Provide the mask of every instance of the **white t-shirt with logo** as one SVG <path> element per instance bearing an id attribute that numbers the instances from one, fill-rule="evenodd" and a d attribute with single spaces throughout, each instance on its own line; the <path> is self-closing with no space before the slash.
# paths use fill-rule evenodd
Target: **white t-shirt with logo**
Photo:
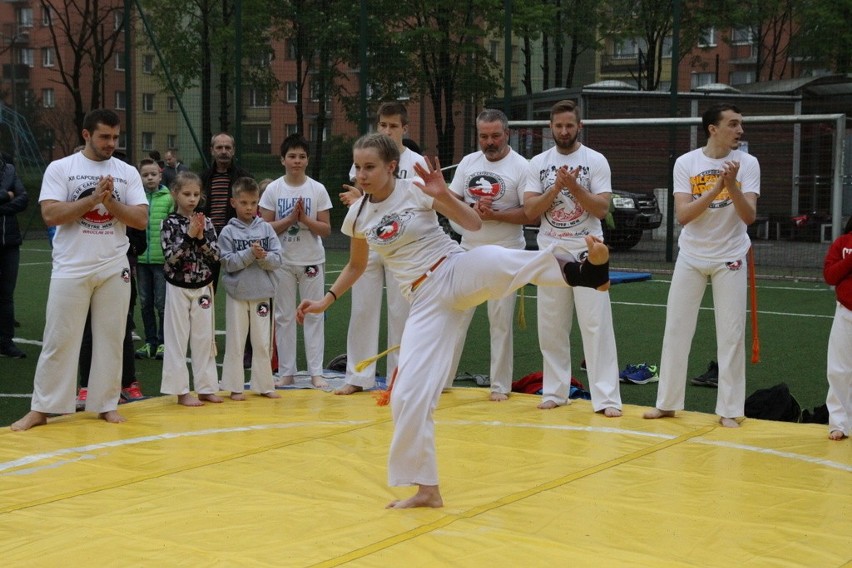
<path id="1" fill-rule="evenodd" d="M 414 170 L 415 163 L 420 163 L 425 169 L 429 169 L 427 163 L 423 156 L 406 147 L 400 154 L 399 162 L 396 176 L 400 179 L 406 179 L 417 176 Z M 356 176 L 356 170 L 354 164 L 350 167 L 349 180 L 354 180 Z"/>
<path id="2" fill-rule="evenodd" d="M 607 159 L 600 153 L 581 144 L 577 150 L 569 154 L 562 154 L 554 147 L 532 158 L 529 163 L 527 180 L 525 187 L 528 192 L 542 194 L 551 188 L 555 183 L 557 170 L 563 166 L 573 169 L 580 166 L 578 181 L 580 185 L 593 194 L 612 193 L 611 172 Z M 589 235 L 602 238 L 601 220 L 588 212 L 576 201 L 566 188 L 559 193 L 547 211 L 542 216 L 537 242 L 541 249 L 553 244 L 576 255 L 586 250 L 584 236 Z"/>
<path id="3" fill-rule="evenodd" d="M 332 208 L 331 200 L 324 185 L 307 176 L 303 184 L 295 187 L 287 183 L 284 175 L 269 184 L 259 203 L 260 207 L 274 212 L 274 220 L 278 221 L 291 213 L 297 201 L 302 198 L 305 212 L 308 217 L 315 220 L 318 213 Z M 278 235 L 281 243 L 284 263 L 299 266 L 308 266 L 325 262 L 325 253 L 321 237 L 312 233 L 304 223 L 296 223 Z"/>
<path id="4" fill-rule="evenodd" d="M 493 199 L 493 210 L 500 211 L 523 207 L 523 197 L 527 174 L 528 161 L 511 148 L 509 153 L 499 161 L 489 161 L 484 153 L 480 151 L 465 156 L 458 165 L 453 179 L 449 187 L 452 192 L 463 199 L 465 203 L 472 204 L 487 196 Z M 522 225 L 492 220 L 483 220 L 481 229 L 477 231 L 463 231 L 462 236 L 462 247 L 468 249 L 487 244 L 495 244 L 510 248 L 525 248 Z"/>
<path id="5" fill-rule="evenodd" d="M 744 258 L 751 244 L 747 231 L 747 226 L 736 212 L 734 204 L 727 190 L 723 189 L 706 211 L 683 227 L 678 242 L 680 250 L 698 259 L 714 261 L 734 261 Z M 736 181 L 743 192 L 760 194 L 760 167 L 756 158 L 740 150 L 732 150 L 725 158 L 716 159 L 707 157 L 701 147 L 678 157 L 674 167 L 674 193 L 687 193 L 698 199 L 704 192 L 712 189 L 721 174 L 725 161 L 740 161 L 740 166 Z"/>
<path id="6" fill-rule="evenodd" d="M 421 178 L 412 178 L 405 180 L 397 180 L 393 192 L 381 203 L 370 203 L 368 195 L 363 196 L 350 207 L 341 229 L 349 237 L 366 239 L 369 248 L 378 253 L 397 280 L 404 297 L 409 298 L 411 293 L 411 285 L 442 257 L 461 251 L 461 247 L 444 232 L 439 225 L 432 198 L 413 185 L 413 181 Z"/>
<path id="7" fill-rule="evenodd" d="M 114 217 L 103 204 L 99 204 L 78 219 L 58 226 L 53 243 L 53 265 L 52 278 L 77 278 L 93 274 L 115 262 L 124 258 L 129 247 L 125 224 Z M 116 158 L 102 161 L 92 161 L 81 152 L 76 153 L 50 163 L 44 173 L 39 201 L 73 202 L 88 196 L 93 192 L 102 176 L 112 176 L 114 181 L 113 199 L 128 206 L 148 205 L 141 178 L 136 168 Z"/>

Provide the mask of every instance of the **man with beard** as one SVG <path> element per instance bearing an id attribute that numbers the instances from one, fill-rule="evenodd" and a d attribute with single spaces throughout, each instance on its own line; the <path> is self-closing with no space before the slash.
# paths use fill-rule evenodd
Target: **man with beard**
<path id="1" fill-rule="evenodd" d="M 461 247 L 466 250 L 489 244 L 523 250 L 525 246 L 522 225 L 529 222 L 523 206 L 527 161 L 509 146 L 509 131 L 507 117 L 501 110 L 484 109 L 476 119 L 478 142 L 481 150 L 463 157 L 457 168 L 449 190 L 474 209 L 483 222 L 480 231 L 462 231 Z M 507 400 L 511 387 L 513 371 L 513 318 L 516 295 L 512 293 L 503 299 L 487 301 L 491 338 L 490 384 L 492 401 Z M 452 373 L 455 373 L 464 343 L 463 338 L 455 351 Z M 470 309 L 464 315 L 467 319 L 463 327 L 467 330 L 475 309 Z"/>
<path id="2" fill-rule="evenodd" d="M 529 164 L 524 205 L 528 217 L 542 220 L 537 240 L 540 248 L 553 247 L 556 252 L 569 252 L 581 260 L 587 256 L 586 235 L 603 238 L 601 221 L 608 213 L 612 190 L 610 166 L 604 156 L 580 143 L 578 137 L 582 127 L 579 107 L 571 100 L 557 102 L 551 109 L 550 126 L 555 146 L 532 158 Z M 621 416 L 621 401 L 619 389 L 619 374 L 609 293 L 590 288 L 542 288 L 537 289 L 538 329 L 540 347 L 543 357 L 543 398 L 538 408 L 548 409 L 567 404 L 572 374 L 570 340 L 574 308 L 580 326 L 593 408 L 609 417 Z"/>

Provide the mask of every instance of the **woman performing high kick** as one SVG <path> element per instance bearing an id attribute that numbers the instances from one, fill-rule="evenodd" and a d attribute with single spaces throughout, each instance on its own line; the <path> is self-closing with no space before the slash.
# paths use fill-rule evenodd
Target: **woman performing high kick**
<path id="1" fill-rule="evenodd" d="M 369 134 L 359 139 L 352 150 L 358 185 L 366 194 L 350 207 L 341 231 L 351 237 L 350 260 L 322 300 L 305 300 L 297 307 L 297 319 L 301 322 L 307 313 L 322 313 L 354 283 L 365 269 L 370 248 L 380 254 L 398 282 L 403 295 L 412 305 L 402 337 L 398 369 L 391 396 L 391 403 L 395 428 L 389 454 L 389 483 L 393 486 L 417 485 L 418 489 L 412 497 L 391 502 L 387 508 L 441 507 L 443 503 L 438 484 L 433 415 L 446 377 L 451 372 L 453 350 L 461 333 L 462 312 L 488 300 L 503 297 L 528 283 L 543 286 L 583 286 L 604 289 L 609 287 L 608 250 L 603 243 L 587 236 L 589 256 L 584 262 L 554 256 L 549 250 L 537 251 L 512 250 L 497 246 L 483 246 L 466 252 L 439 227 L 437 211 L 471 232 L 482 224 L 476 212 L 452 194 L 445 183 L 437 159 L 427 168 L 414 166 L 419 178 L 397 179 L 395 175 L 400 153 L 392 138 L 382 134 Z"/>

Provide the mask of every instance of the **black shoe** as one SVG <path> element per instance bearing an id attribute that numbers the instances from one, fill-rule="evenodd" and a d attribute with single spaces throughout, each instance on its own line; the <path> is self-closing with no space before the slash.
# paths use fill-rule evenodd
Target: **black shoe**
<path id="1" fill-rule="evenodd" d="M 12 343 L 8 343 L 0 346 L 0 357 L 5 357 L 17 359 L 21 359 L 26 358 L 26 354 L 22 351 L 16 346 Z"/>
<path id="2" fill-rule="evenodd" d="M 708 366 L 708 370 L 700 376 L 691 379 L 691 384 L 699 386 L 705 386 L 714 388 L 718 388 L 718 364 L 714 361 L 711 360 Z"/>

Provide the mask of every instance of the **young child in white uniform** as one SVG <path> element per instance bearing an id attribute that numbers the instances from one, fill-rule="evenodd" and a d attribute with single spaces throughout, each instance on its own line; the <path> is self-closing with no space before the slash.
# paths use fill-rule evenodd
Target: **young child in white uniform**
<path id="1" fill-rule="evenodd" d="M 212 267 L 220 262 L 216 233 L 211 220 L 202 213 L 196 211 L 202 196 L 201 180 L 195 173 L 181 171 L 172 183 L 171 190 L 176 210 L 163 221 L 161 229 L 161 242 L 165 259 L 166 294 L 164 332 L 165 351 L 162 370 L 161 393 L 171 395 L 177 395 L 179 404 L 186 406 L 202 406 L 204 401 L 220 403 L 223 399 L 215 394 L 219 391 L 215 354 L 215 330 L 213 276 Z M 196 396 L 191 394 L 188 369 L 185 361 L 187 344 L 189 343 Z"/>
<path id="2" fill-rule="evenodd" d="M 824 278 L 828 284 L 834 286 L 837 298 L 837 305 L 828 343 L 827 364 L 827 377 L 829 388 L 826 403 L 829 413 L 829 439 L 840 440 L 848 437 L 852 426 L 852 217 L 845 226 L 844 233 L 834 241 L 830 247 L 824 262 Z"/>
<path id="3" fill-rule="evenodd" d="M 299 134 L 286 137 L 281 146 L 281 158 L 286 174 L 269 184 L 260 201 L 261 217 L 270 224 L 279 237 L 283 253 L 283 260 L 274 308 L 280 386 L 293 384 L 297 366 L 295 307 L 297 303 L 297 294 L 302 299 L 320 299 L 324 293 L 324 271 L 325 253 L 321 238 L 330 235 L 330 198 L 324 186 L 306 175 L 309 156 L 308 142 Z M 324 348 L 324 320 L 322 316 L 310 315 L 304 324 L 304 338 L 308 369 L 313 387 L 328 388 L 322 375 Z"/>
<path id="4" fill-rule="evenodd" d="M 353 152 L 358 184 L 367 194 L 348 211 L 342 230 L 351 237 L 350 260 L 322 300 L 302 301 L 297 310 L 297 318 L 301 320 L 308 314 L 324 312 L 342 294 L 351 287 L 366 267 L 369 248 L 377 251 L 393 273 L 403 294 L 412 304 L 403 334 L 398 369 L 391 397 L 395 429 L 389 455 L 389 481 L 391 485 L 418 485 L 418 493 L 407 499 L 390 503 L 389 508 L 440 507 L 443 503 L 439 489 L 435 448 L 433 413 L 452 362 L 452 349 L 462 332 L 460 314 L 489 299 L 503 297 L 529 282 L 542 286 L 567 286 L 566 279 L 590 286 L 608 286 L 608 253 L 602 243 L 596 246 L 590 236 L 591 257 L 596 264 L 561 261 L 549 251 L 523 251 L 488 245 L 464 252 L 438 225 L 436 210 L 468 230 L 476 230 L 482 225 L 478 215 L 449 191 L 438 166 L 427 170 L 417 165 L 415 171 L 423 179 L 401 180 L 394 178 L 399 153 L 395 143 L 385 134 L 369 134 L 356 141 Z"/>
<path id="5" fill-rule="evenodd" d="M 270 224 L 257 217 L 259 186 L 252 178 L 243 177 L 236 180 L 232 188 L 230 202 L 236 214 L 221 231 L 218 242 L 223 270 L 222 283 L 226 290 L 226 344 L 222 375 L 222 388 L 230 392 L 231 400 L 244 400 L 244 360 L 246 336 L 250 334 L 252 348 L 250 389 L 266 397 L 278 399 L 271 370 L 272 302 L 279 280 L 282 257 L 280 242 Z"/>

